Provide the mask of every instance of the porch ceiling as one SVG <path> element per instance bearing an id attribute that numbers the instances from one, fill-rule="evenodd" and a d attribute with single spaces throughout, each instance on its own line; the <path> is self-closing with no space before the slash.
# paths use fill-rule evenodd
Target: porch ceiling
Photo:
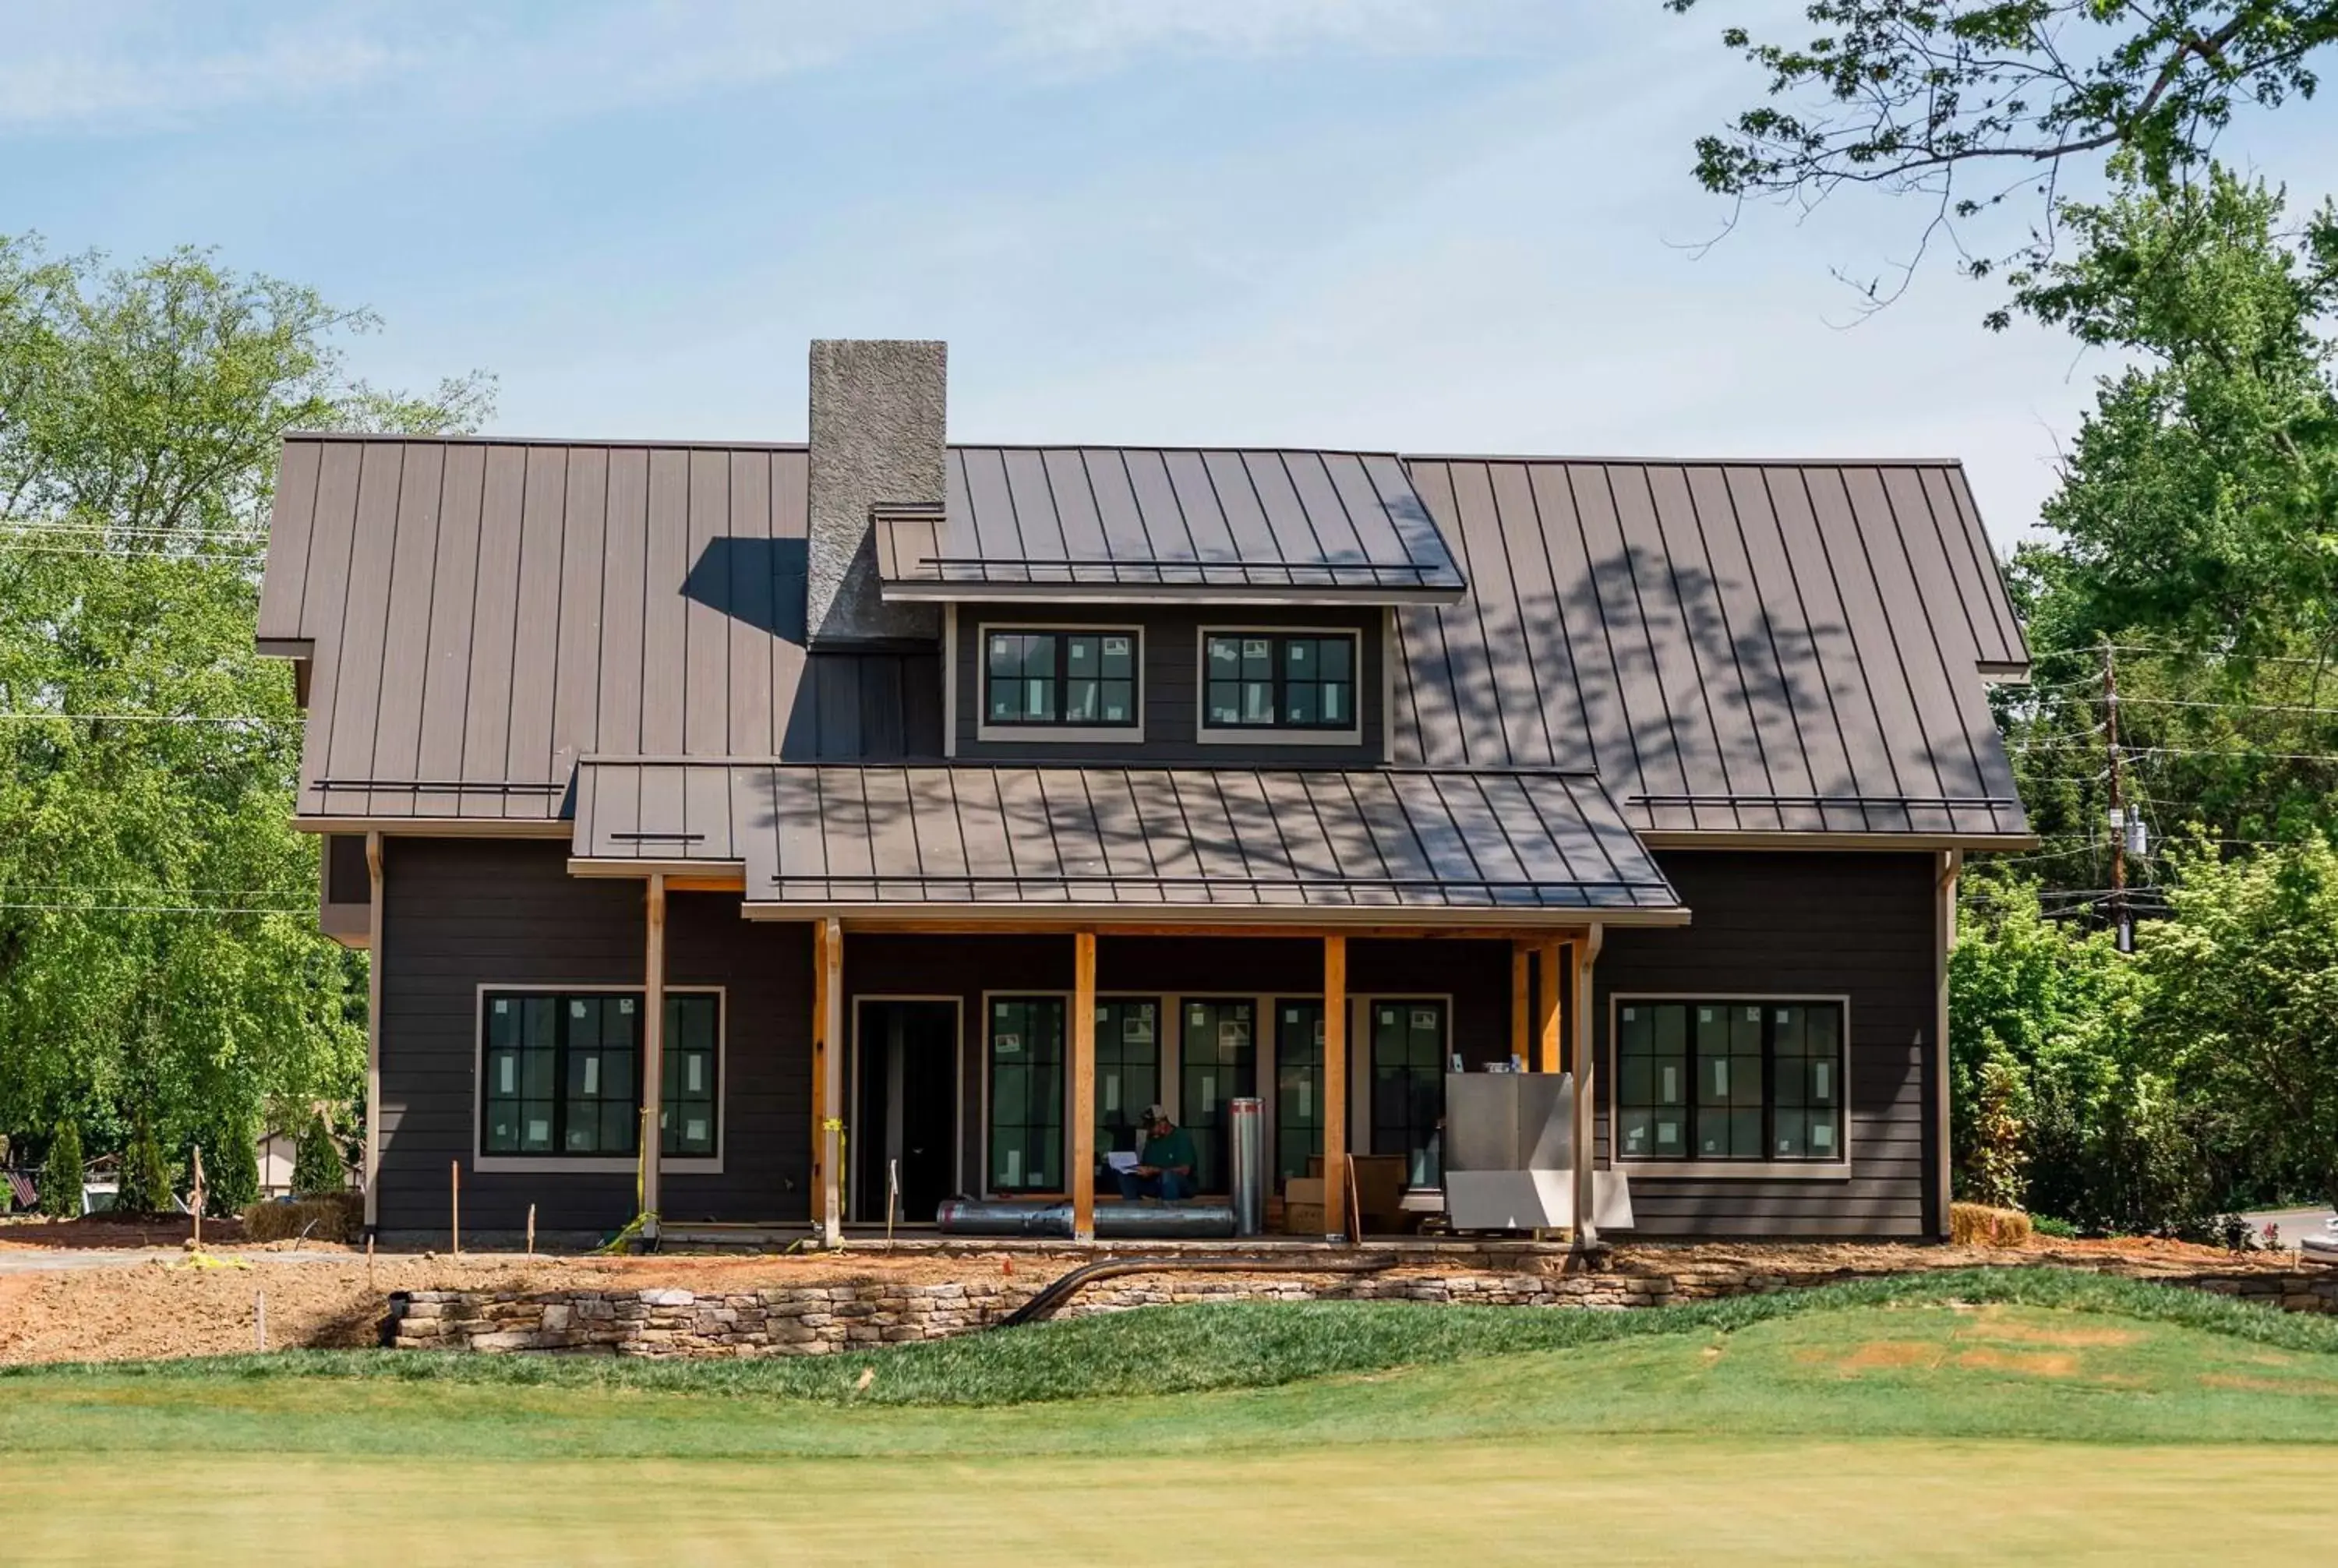
<path id="1" fill-rule="evenodd" d="M 742 865 L 748 913 L 768 917 L 936 913 L 1018 918 L 1240 917 L 1252 923 L 1341 916 L 1437 920 L 1498 915 L 1674 923 L 1686 916 L 1679 897 L 1596 779 L 1561 772 L 945 766 L 865 767 L 600 758 L 580 765 L 574 855 L 596 868 Z"/>

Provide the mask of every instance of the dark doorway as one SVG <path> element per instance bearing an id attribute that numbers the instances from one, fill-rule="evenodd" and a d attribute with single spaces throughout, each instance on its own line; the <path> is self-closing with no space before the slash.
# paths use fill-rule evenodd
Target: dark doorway
<path id="1" fill-rule="evenodd" d="M 856 1025 L 854 1113 L 851 1127 L 851 1218 L 865 1224 L 886 1220 L 890 1178 L 899 1178 L 899 1206 L 892 1216 L 899 1223 L 931 1223 L 940 1203 L 955 1191 L 954 1162 L 958 1070 L 958 1004 L 947 1000 L 866 999 L 860 1002 Z"/>

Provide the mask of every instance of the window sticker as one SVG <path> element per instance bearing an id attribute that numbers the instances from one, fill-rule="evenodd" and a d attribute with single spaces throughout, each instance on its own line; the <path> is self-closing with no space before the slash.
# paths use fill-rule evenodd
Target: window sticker
<path id="1" fill-rule="evenodd" d="M 1831 1096 L 1831 1073 L 1832 1063 L 1819 1061 L 1812 1063 L 1813 1075 L 1812 1079 L 1813 1093 L 1823 1101 Z"/>
<path id="2" fill-rule="evenodd" d="M 1438 1014 L 1435 1009 L 1414 1009 L 1411 1015 L 1411 1026 L 1416 1030 L 1435 1030 L 1438 1025 Z"/>
<path id="3" fill-rule="evenodd" d="M 998 1054 L 1020 1054 L 1021 1042 L 1019 1033 L 1003 1032 L 994 1035 L 995 1047 Z"/>
<path id="4" fill-rule="evenodd" d="M 1833 1143 L 1832 1125 L 1824 1122 L 1812 1123 L 1810 1133 L 1812 1149 L 1820 1151 L 1831 1151 Z"/>
<path id="5" fill-rule="evenodd" d="M 500 1058 L 498 1063 L 498 1093 L 505 1095 L 511 1095 L 516 1093 L 516 1059 L 507 1054 Z"/>
<path id="6" fill-rule="evenodd" d="M 1313 1084 L 1311 1080 L 1303 1078 L 1297 1083 L 1297 1113 L 1302 1121 L 1311 1120 L 1313 1113 Z"/>
<path id="7" fill-rule="evenodd" d="M 1699 1007 L 1698 1012 L 1698 1023 L 1703 1024 L 1709 1024 L 1714 1021 L 1714 1009 L 1708 1007 Z"/>
<path id="8" fill-rule="evenodd" d="M 1103 1078 L 1101 1095 L 1104 1112 L 1108 1114 L 1117 1112 L 1120 1108 L 1120 1076 L 1116 1073 L 1105 1073 Z"/>
<path id="9" fill-rule="evenodd" d="M 1661 1090 L 1659 1098 L 1663 1102 L 1671 1103 L 1678 1099 L 1677 1067 L 1667 1064 L 1661 1070 Z"/>
<path id="10" fill-rule="evenodd" d="M 1263 639 L 1244 639 L 1243 645 L 1243 654 L 1245 659 L 1266 659 L 1269 655 L 1269 642 Z"/>
<path id="11" fill-rule="evenodd" d="M 1627 1023 L 1636 1021 L 1636 1010 L 1632 1007 L 1624 1007 L 1621 1014 L 1622 1021 Z"/>
<path id="12" fill-rule="evenodd" d="M 572 1019 L 581 1019 L 586 1016 L 588 1004 L 582 1000 L 572 1000 L 570 1004 L 570 1015 Z"/>
<path id="13" fill-rule="evenodd" d="M 1202 1110 L 1204 1114 L 1214 1112 L 1217 1103 L 1217 1080 L 1215 1075 L 1205 1073 L 1201 1078 L 1201 1092 Z"/>
<path id="14" fill-rule="evenodd" d="M 549 1122 L 542 1119 L 531 1119 L 528 1122 L 528 1142 L 533 1144 L 540 1144 L 549 1141 Z"/>
<path id="15" fill-rule="evenodd" d="M 587 1056 L 584 1062 L 584 1078 L 583 1093 L 588 1097 L 597 1096 L 600 1092 L 600 1063 L 597 1057 Z"/>
<path id="16" fill-rule="evenodd" d="M 1223 1049 L 1241 1049 L 1249 1044 L 1249 1028 L 1247 1024 L 1238 1019 L 1221 1020 L 1219 1027 L 1219 1044 Z"/>
<path id="17" fill-rule="evenodd" d="M 704 1086 L 704 1058 L 694 1054 L 687 1058 L 686 1079 L 686 1093 L 702 1093 Z"/>
<path id="18" fill-rule="evenodd" d="M 629 1016 L 633 1014 L 635 1007 L 635 1004 L 633 998 L 628 997 L 620 999 L 619 1006 L 621 1014 Z"/>
<path id="19" fill-rule="evenodd" d="M 1125 636 L 1107 636 L 1103 639 L 1103 652 L 1107 657 L 1127 656 L 1131 650 L 1131 640 Z"/>
<path id="20" fill-rule="evenodd" d="M 1001 1179 L 1001 1185 L 1011 1187 L 1021 1185 L 1022 1158 L 1020 1150 L 1010 1148 L 1005 1152 L 1005 1164 Z"/>
<path id="21" fill-rule="evenodd" d="M 494 1012 L 498 1015 L 508 1014 L 510 1004 L 508 998 L 497 998 L 494 1004 Z"/>
<path id="22" fill-rule="evenodd" d="M 685 1141 L 692 1143 L 702 1143 L 707 1140 L 708 1123 L 702 1119 L 692 1119 L 685 1123 L 684 1133 Z"/>
<path id="23" fill-rule="evenodd" d="M 1154 1038 L 1154 1022 L 1149 1008 L 1140 1012 L 1132 1012 L 1124 1019 L 1123 1038 L 1125 1043 L 1132 1044 L 1152 1044 Z"/>

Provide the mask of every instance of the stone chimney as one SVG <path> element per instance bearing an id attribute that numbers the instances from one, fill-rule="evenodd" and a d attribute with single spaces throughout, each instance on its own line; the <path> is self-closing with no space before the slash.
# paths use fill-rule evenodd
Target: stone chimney
<path id="1" fill-rule="evenodd" d="M 815 339 L 810 353 L 809 522 L 807 630 L 811 643 L 938 636 L 938 614 L 931 604 L 886 604 L 879 599 L 870 509 L 883 504 L 940 505 L 945 496 L 947 344 L 937 340 Z"/>

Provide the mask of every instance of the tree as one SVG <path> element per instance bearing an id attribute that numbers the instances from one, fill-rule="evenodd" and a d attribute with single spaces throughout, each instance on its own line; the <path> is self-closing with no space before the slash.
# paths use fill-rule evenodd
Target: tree
<path id="1" fill-rule="evenodd" d="M 1727 27 L 1722 42 L 1768 74 L 1766 101 L 1735 114 L 1724 131 L 1697 140 L 1695 175 L 1707 190 L 1741 199 L 1768 197 L 1815 203 L 1847 184 L 1918 197 L 1930 211 L 1925 236 L 1957 228 L 2019 194 L 2034 204 L 2029 240 L 2013 253 L 2033 264 L 2050 253 L 2058 193 L 2068 189 L 2073 160 L 2088 172 L 2122 152 L 2150 188 L 2168 191 L 2205 163 L 2211 148 L 2243 107 L 2273 108 L 2315 92 L 2314 56 L 2338 41 L 2338 0 L 1813 0 L 1804 14 L 1815 32 L 1801 44 L 1754 38 L 1744 27 Z M 1999 259 L 1962 248 L 1966 271 L 1989 273 Z M 1699 0 L 1665 0 L 1674 13 L 1690 12 Z"/>
<path id="2" fill-rule="evenodd" d="M 140 1218 L 166 1214 L 172 1210 L 174 1173 L 165 1160 L 152 1122 L 142 1118 L 135 1125 L 129 1142 L 121 1153 L 114 1212 Z"/>
<path id="3" fill-rule="evenodd" d="M 218 1217 L 232 1217 L 259 1200 L 260 1185 L 257 1153 L 251 1125 L 232 1111 L 214 1118 L 206 1136 L 197 1138 L 190 1148 L 187 1164 L 192 1170 L 192 1148 L 201 1148 L 205 1180 L 205 1213 Z"/>
<path id="4" fill-rule="evenodd" d="M 2249 1150 L 2333 1205 L 2338 1205 L 2338 855 L 2326 843 L 2312 841 L 2275 852 L 2226 859 L 2212 845 L 2194 845 L 2178 856 L 2178 876 L 2168 890 L 2171 918 L 2147 926 L 2140 935 L 2139 961 L 2155 991 L 2148 1023 L 2188 1086 L 2221 1119 L 2229 1142 Z"/>
<path id="5" fill-rule="evenodd" d="M 69 1220 L 82 1215 L 84 1162 L 78 1124 L 69 1116 L 58 1122 L 46 1153 L 40 1192 L 42 1211 L 54 1218 Z"/>
<path id="6" fill-rule="evenodd" d="M 438 429 L 467 426 L 486 408 L 484 384 L 457 381 L 422 399 L 382 394 L 349 375 L 339 345 L 373 323 L 292 284 L 230 271 L 207 254 L 187 250 L 119 270 L 94 256 L 52 257 L 31 240 L 0 240 L 0 1129 L 44 1125 L 71 1108 L 108 1143 L 142 1122 L 169 1148 L 256 1122 L 265 1102 L 350 1095 L 360 1079 L 364 962 L 314 930 L 317 844 L 289 828 L 302 726 L 288 670 L 252 647 L 260 553 L 279 435 L 289 427 Z"/>
<path id="7" fill-rule="evenodd" d="M 302 1197 L 339 1193 L 347 1187 L 347 1164 L 341 1151 L 321 1112 L 313 1115 L 298 1140 L 291 1181 L 294 1195 Z"/>

